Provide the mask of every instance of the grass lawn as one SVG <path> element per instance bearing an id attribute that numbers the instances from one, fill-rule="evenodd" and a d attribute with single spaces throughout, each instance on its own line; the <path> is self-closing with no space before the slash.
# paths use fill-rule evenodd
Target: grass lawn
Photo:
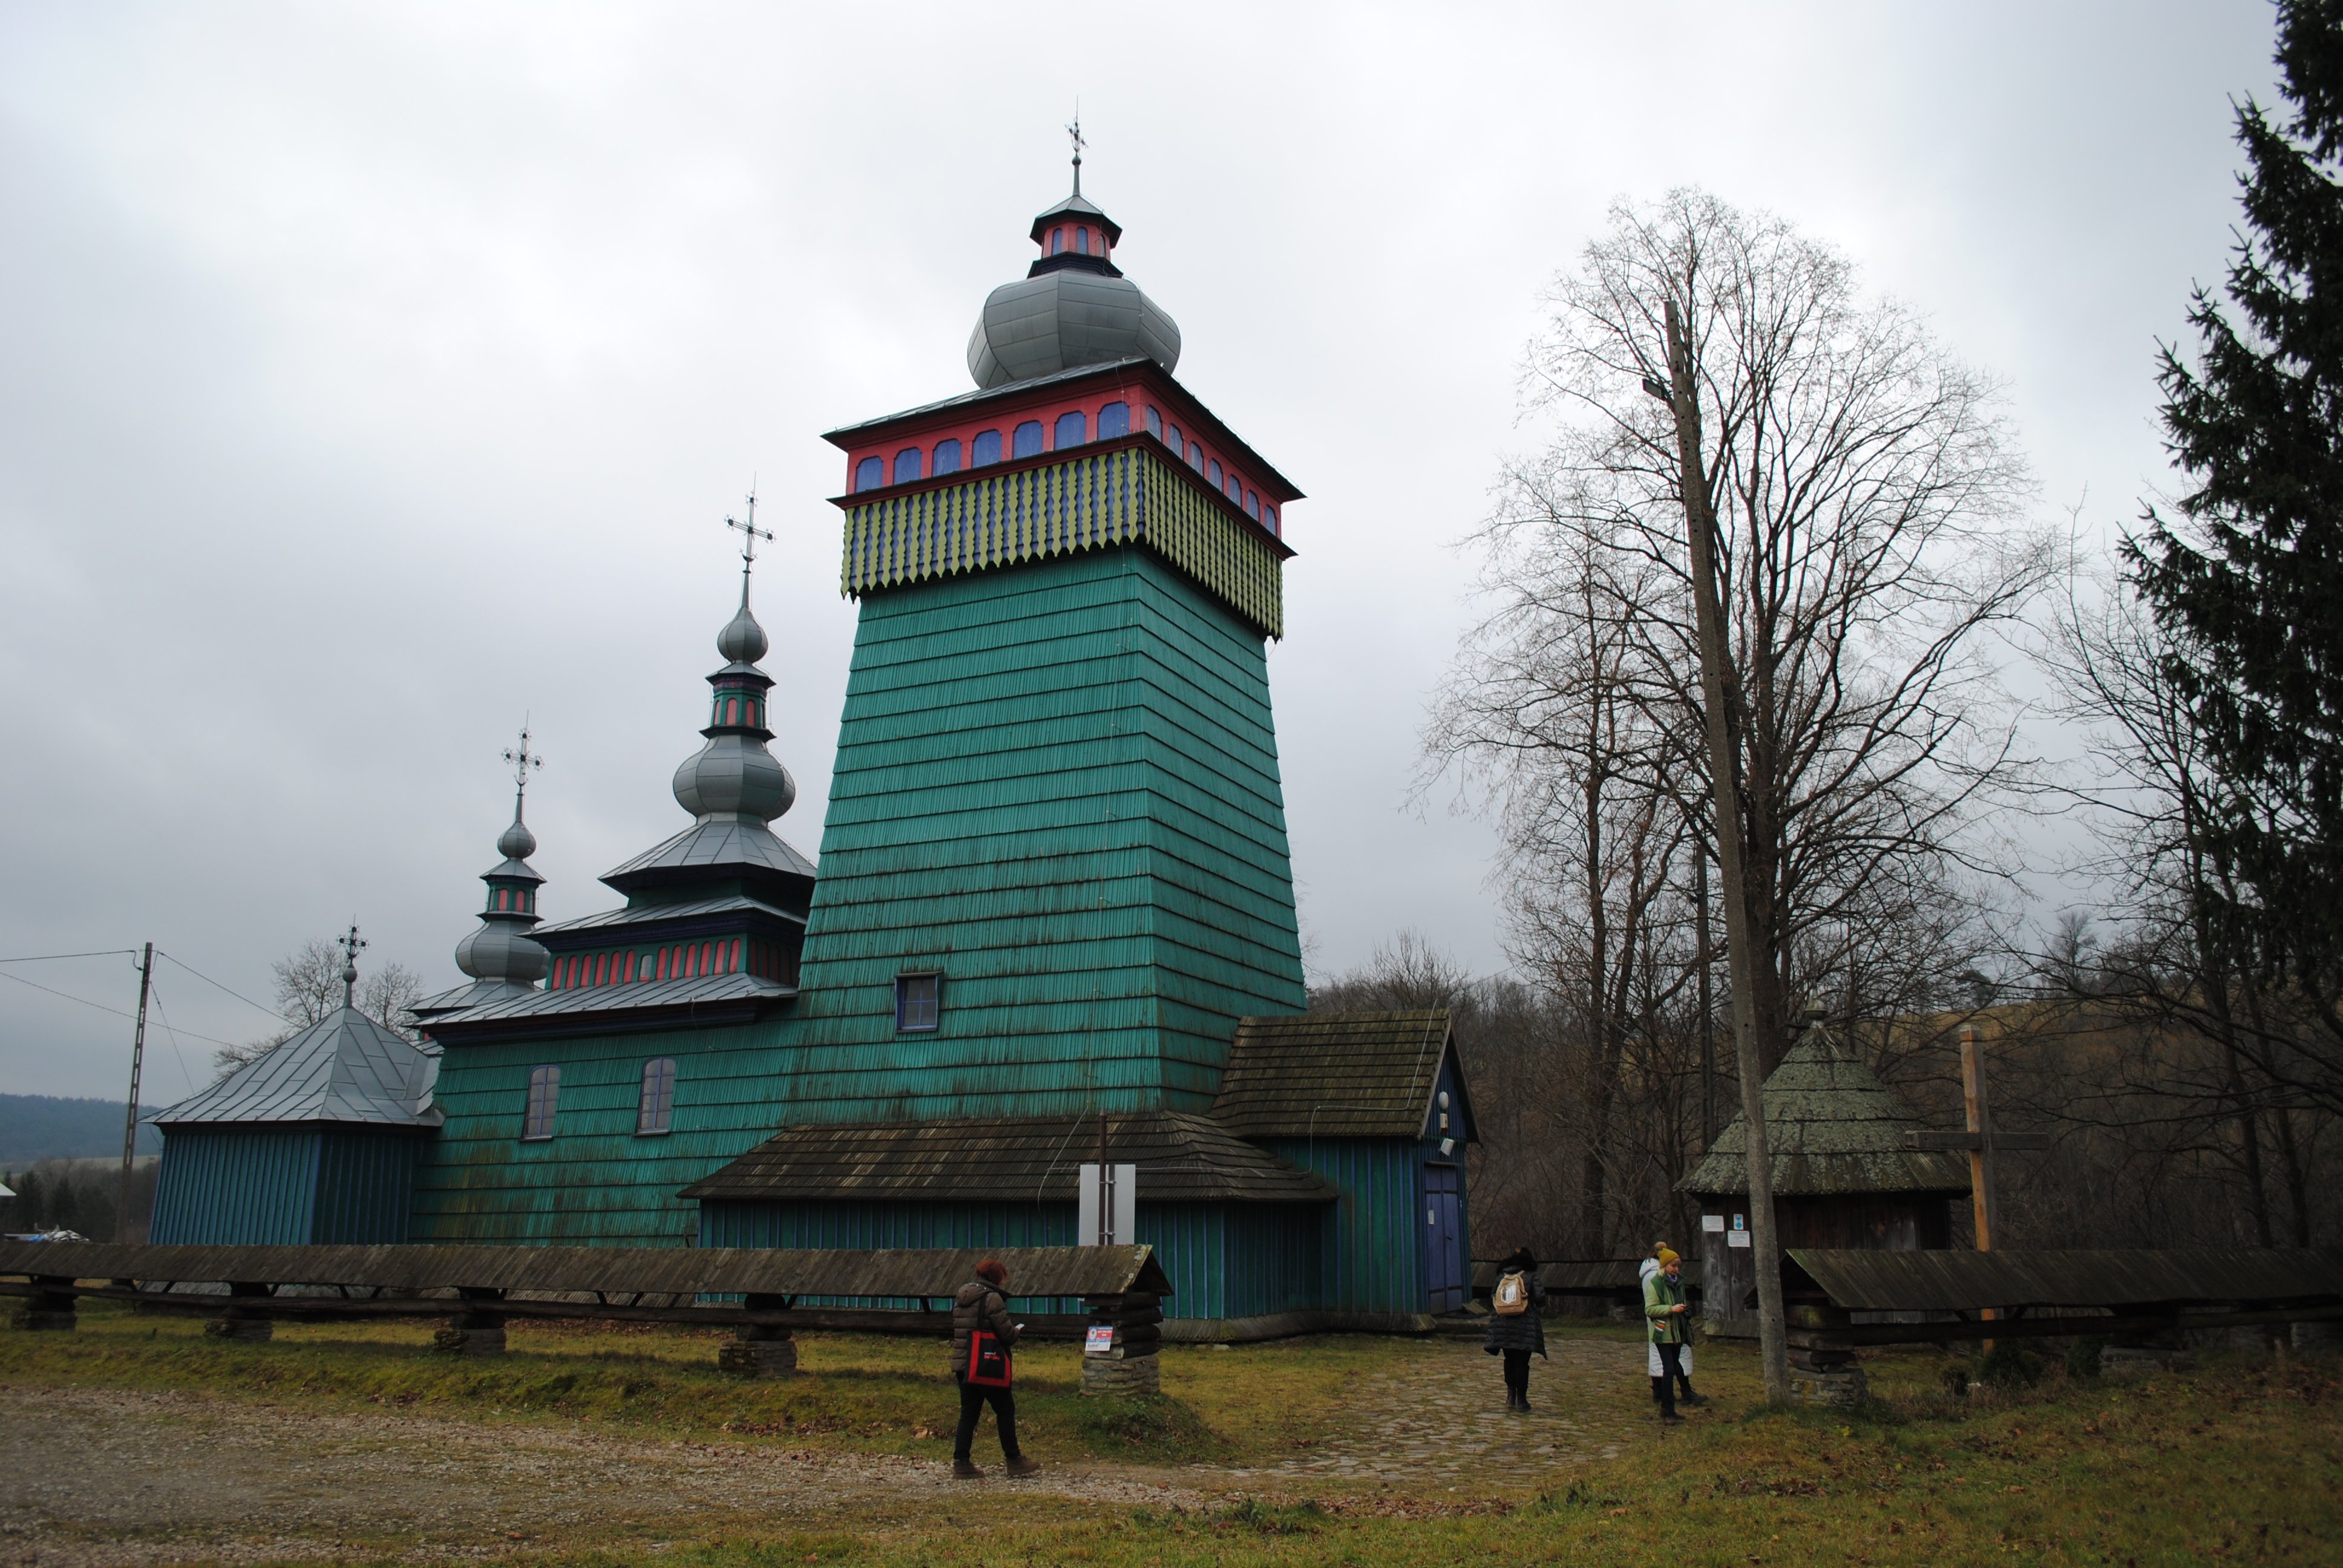
<path id="1" fill-rule="evenodd" d="M 1692 1564 L 2048 1563 L 2152 1568 L 2187 1563 L 2343 1563 L 2343 1367 L 2329 1358 L 2208 1357 L 2198 1369 L 2127 1383 L 2067 1378 L 2055 1367 L 2035 1389 L 1949 1396 L 1935 1352 L 1867 1356 L 1875 1402 L 1859 1412 L 1763 1409 L 1753 1355 L 1732 1346 L 1703 1346 L 1701 1382 L 1716 1403 L 1687 1427 L 1661 1432 L 1628 1387 L 1607 1415 L 1624 1434 L 1615 1458 L 1543 1467 L 1514 1458 L 1411 1484 L 1270 1476 L 1262 1469 L 1378 1413 L 1362 1406 L 1362 1381 L 1405 1374 L 1449 1351 L 1403 1340 L 1330 1336 L 1226 1350 L 1168 1348 L 1162 1399 L 1133 1402 L 1080 1399 L 1076 1346 L 1041 1344 L 1019 1358 L 1019 1406 L 1028 1448 L 1059 1466 L 1156 1478 L 1184 1487 L 1193 1505 L 1136 1509 L 992 1486 L 937 1501 L 855 1503 L 829 1519 L 765 1531 L 728 1525 L 663 1542 L 655 1557 L 667 1563 L 1688 1563 Z M 514 1324 L 508 1357 L 467 1361 L 429 1353 L 425 1325 L 284 1325 L 267 1346 L 204 1340 L 195 1321 L 92 1305 L 75 1334 L 0 1333 L 0 1382 L 35 1404 L 46 1388 L 165 1390 L 226 1401 L 554 1427 L 830 1453 L 946 1458 L 951 1402 L 936 1342 L 863 1335 L 806 1335 L 797 1379 L 748 1382 L 714 1371 L 714 1333 Z M 597 1533 L 496 1546 L 488 1554 L 566 1564 L 642 1562 L 651 1548 Z M 1556 1323 L 1555 1341 L 1631 1357 L 1632 1330 Z"/>

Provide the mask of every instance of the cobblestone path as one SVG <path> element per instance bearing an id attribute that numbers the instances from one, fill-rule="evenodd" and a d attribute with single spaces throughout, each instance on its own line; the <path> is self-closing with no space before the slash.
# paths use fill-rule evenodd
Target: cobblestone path
<path id="1" fill-rule="evenodd" d="M 1530 1413 L 1506 1412 L 1499 1362 L 1473 1342 L 1445 1339 L 1424 1342 L 1403 1366 L 1362 1382 L 1348 1400 L 1348 1422 L 1315 1448 L 1252 1473 L 1394 1480 L 1505 1470 L 1517 1479 L 1533 1471 L 1614 1456 L 1634 1432 L 1653 1421 L 1643 1346 L 1629 1340 L 1551 1333 L 1549 1360 L 1531 1361 Z"/>

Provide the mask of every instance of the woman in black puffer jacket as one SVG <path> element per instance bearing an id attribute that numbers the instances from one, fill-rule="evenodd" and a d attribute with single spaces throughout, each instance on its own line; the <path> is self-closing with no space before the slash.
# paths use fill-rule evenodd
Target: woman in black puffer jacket
<path id="1" fill-rule="evenodd" d="M 1493 1310 L 1483 1341 L 1486 1353 L 1503 1356 L 1508 1411 L 1528 1412 L 1530 1408 L 1527 1393 L 1530 1356 L 1547 1354 L 1542 1318 L 1545 1294 L 1538 1277 L 1538 1261 L 1526 1247 L 1518 1251 L 1501 1265 L 1498 1288 L 1503 1290 L 1506 1274 L 1521 1273 L 1529 1296 L 1525 1311 L 1505 1315 Z"/>

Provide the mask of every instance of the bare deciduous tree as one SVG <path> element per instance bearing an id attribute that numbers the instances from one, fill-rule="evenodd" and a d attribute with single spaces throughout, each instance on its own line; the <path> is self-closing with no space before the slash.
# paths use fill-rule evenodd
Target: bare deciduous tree
<path id="1" fill-rule="evenodd" d="M 266 1037 L 236 1046 L 223 1047 L 214 1053 L 216 1075 L 222 1077 L 269 1053 L 301 1030 L 337 1012 L 343 1003 L 343 973 L 347 960 L 343 950 L 331 940 L 313 939 L 273 964 L 276 1008 L 288 1027 Z M 353 999 L 357 1010 L 405 1039 L 416 1038 L 407 1016 L 410 1007 L 425 994 L 420 976 L 394 960 L 373 966 L 360 976 Z"/>

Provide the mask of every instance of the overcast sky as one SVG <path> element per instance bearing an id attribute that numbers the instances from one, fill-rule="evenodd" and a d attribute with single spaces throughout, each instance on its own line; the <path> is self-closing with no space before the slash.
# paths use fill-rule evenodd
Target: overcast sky
<path id="1" fill-rule="evenodd" d="M 758 578 L 780 754 L 801 786 L 782 835 L 815 851 L 855 617 L 835 586 L 841 459 L 820 431 L 966 390 L 965 339 L 987 290 L 1023 273 L 1030 216 L 1062 195 L 1074 99 L 1091 142 L 1084 186 L 1127 230 L 1117 260 L 1182 327 L 1182 380 L 1310 494 L 1289 513 L 1288 634 L 1271 658 L 1296 874 L 1313 969 L 1342 970 L 1410 927 L 1481 971 L 1503 965 L 1486 826 L 1408 799 L 1424 706 L 1470 614 L 1470 531 L 1501 458 L 1538 438 L 1515 418 L 1515 375 L 1544 281 L 1571 264 L 1612 201 L 1694 182 L 1832 240 L 2007 388 L 2048 516 L 2087 494 L 2094 528 L 2119 526 L 2165 475 L 2154 425 L 2154 341 L 2177 334 L 2191 281 L 2218 277 L 2235 212 L 2229 96 L 2270 94 L 2270 14 L 2252 0 L 2155 5 L 929 7 L 52 5 L 0 0 L 0 957 L 157 945 L 228 987 L 266 1000 L 270 960 L 357 918 L 373 948 L 447 985 L 510 801 L 499 752 L 528 714 L 548 762 L 529 802 L 554 919 L 617 903 L 595 877 L 685 824 L 667 780 L 691 749 L 738 567 L 722 520 L 755 477 L 778 539 Z M 0 981 L 0 1091 L 118 1096 L 129 1051 L 126 1020 Z M 240 1040 L 272 1020 L 166 965 L 145 1098 L 166 1103 L 208 1078 L 209 1035 Z M 112 957 L 0 970 L 127 1011 L 136 975 Z"/>

